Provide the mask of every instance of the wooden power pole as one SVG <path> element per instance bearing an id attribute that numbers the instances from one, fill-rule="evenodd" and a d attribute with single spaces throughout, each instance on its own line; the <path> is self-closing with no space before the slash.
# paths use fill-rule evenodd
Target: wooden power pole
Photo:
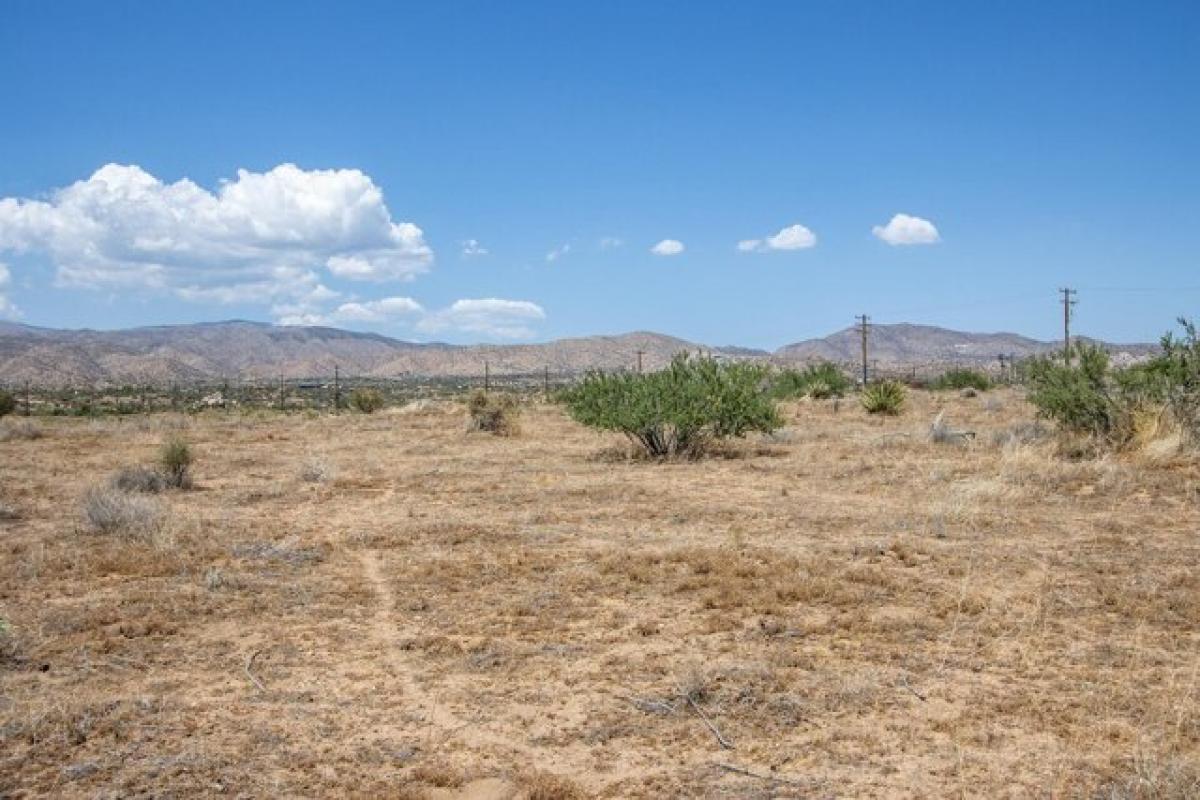
<path id="1" fill-rule="evenodd" d="M 637 370 L 638 374 L 643 374 L 643 357 L 646 352 L 640 349 L 636 351 L 637 359 Z"/>
<path id="2" fill-rule="evenodd" d="M 489 362 L 485 359 L 484 391 L 486 392 L 490 390 L 490 366 Z"/>
<path id="3" fill-rule="evenodd" d="M 1077 290 L 1070 288 L 1061 288 L 1059 290 L 1062 296 L 1063 310 L 1064 338 L 1064 361 L 1068 366 L 1071 361 L 1070 338 L 1070 323 L 1073 312 L 1072 310 L 1077 302 L 1073 297 L 1077 294 Z"/>
<path id="4" fill-rule="evenodd" d="M 862 379 L 863 387 L 867 385 L 869 377 L 868 372 L 868 336 L 869 316 L 865 314 L 861 314 L 856 317 L 860 324 L 861 349 L 862 365 Z"/>
<path id="5" fill-rule="evenodd" d="M 340 381 L 340 376 L 339 365 L 335 363 L 334 388 L 334 403 L 333 403 L 335 414 L 340 411 L 341 402 Z"/>

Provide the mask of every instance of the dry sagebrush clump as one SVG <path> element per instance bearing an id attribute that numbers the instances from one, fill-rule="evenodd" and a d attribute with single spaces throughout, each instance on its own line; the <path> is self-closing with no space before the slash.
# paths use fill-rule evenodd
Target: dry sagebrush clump
<path id="1" fill-rule="evenodd" d="M 134 538 L 142 538 L 152 536 L 163 528 L 166 516 L 165 507 L 158 499 L 141 494 L 130 493 L 111 486 L 91 488 L 85 495 L 83 501 L 83 513 L 89 529 L 96 533 L 110 535 L 117 534 Z"/>
<path id="2" fill-rule="evenodd" d="M 468 403 L 469 421 L 469 430 L 487 432 L 499 436 L 516 436 L 520 431 L 519 421 L 520 409 L 517 399 L 511 395 L 478 391 L 470 396 Z"/>

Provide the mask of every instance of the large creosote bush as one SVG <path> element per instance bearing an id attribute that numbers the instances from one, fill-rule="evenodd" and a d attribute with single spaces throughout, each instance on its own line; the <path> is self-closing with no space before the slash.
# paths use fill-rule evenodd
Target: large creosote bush
<path id="1" fill-rule="evenodd" d="M 699 456 L 712 442 L 731 437 L 741 437 L 751 432 L 771 432 L 783 424 L 771 394 L 770 374 L 765 366 L 747 363 L 728 363 L 679 355 L 662 371 L 645 374 L 591 372 L 561 395 L 573 419 L 587 426 L 622 433 L 652 457 Z"/>
<path id="2" fill-rule="evenodd" d="M 360 388 L 355 390 L 350 394 L 349 403 L 353 409 L 362 413 L 370 414 L 383 408 L 385 404 L 385 399 L 383 394 L 379 390 L 367 388 Z"/>
<path id="3" fill-rule="evenodd" d="M 850 390 L 852 383 L 849 377 L 835 364 L 828 362 L 822 362 L 799 369 L 783 369 L 772 378 L 771 392 L 774 396 L 781 399 L 787 399 L 807 397 L 814 399 L 826 399 L 832 397 L 842 397 Z"/>
<path id="4" fill-rule="evenodd" d="M 1072 348 L 1071 364 L 1053 357 L 1031 359 L 1025 368 L 1025 380 L 1029 390 L 1028 399 L 1038 410 L 1040 415 L 1053 421 L 1066 431 L 1112 441 L 1124 437 L 1125 416 L 1119 385 L 1109 374 L 1109 359 L 1107 353 L 1097 346 L 1078 344 Z"/>
<path id="5" fill-rule="evenodd" d="M 1034 359 L 1028 364 L 1025 374 L 1030 400 L 1042 416 L 1053 421 L 1065 432 L 1093 437 L 1112 447 L 1121 447 L 1137 440 L 1142 421 L 1168 419 L 1180 432 L 1184 441 L 1193 446 L 1200 444 L 1200 338 L 1193 322 L 1181 318 L 1182 336 L 1167 333 L 1161 340 L 1162 353 L 1149 361 L 1122 369 L 1111 370 L 1107 354 L 1099 347 L 1083 344 L 1074 346 L 1072 364 L 1053 358 Z"/>
<path id="6" fill-rule="evenodd" d="M 861 391 L 861 402 L 864 409 L 871 414 L 898 415 L 902 411 L 907 398 L 907 389 L 900 381 L 888 379 L 874 382 L 869 384 Z"/>

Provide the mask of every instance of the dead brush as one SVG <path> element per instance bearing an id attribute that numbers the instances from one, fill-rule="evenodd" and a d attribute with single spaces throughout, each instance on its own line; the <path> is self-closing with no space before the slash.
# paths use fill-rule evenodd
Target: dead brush
<path id="1" fill-rule="evenodd" d="M 91 488 L 85 495 L 83 501 L 83 513 L 88 529 L 95 533 L 126 536 L 132 538 L 149 538 L 160 532 L 164 526 L 166 518 L 165 506 L 155 498 L 139 494 L 132 494 L 110 486 Z"/>
<path id="2" fill-rule="evenodd" d="M 151 494 L 158 494 L 168 489 L 168 481 L 164 474 L 158 470 L 140 465 L 122 468 L 110 478 L 110 485 L 114 488 L 124 492 Z"/>
<path id="3" fill-rule="evenodd" d="M 519 425 L 520 408 L 516 398 L 510 395 L 477 391 L 471 395 L 467 404 L 469 415 L 468 430 L 486 432 L 499 436 L 515 436 L 520 432 Z"/>
<path id="4" fill-rule="evenodd" d="M 29 441 L 41 439 L 45 435 L 43 429 L 29 420 L 10 421 L 0 427 L 0 442 L 23 440 Z"/>
<path id="5" fill-rule="evenodd" d="M 968 430 L 958 430 L 951 427 L 944 419 L 944 411 L 937 414 L 930 426 L 929 437 L 934 444 L 966 444 L 975 439 L 975 432 Z"/>

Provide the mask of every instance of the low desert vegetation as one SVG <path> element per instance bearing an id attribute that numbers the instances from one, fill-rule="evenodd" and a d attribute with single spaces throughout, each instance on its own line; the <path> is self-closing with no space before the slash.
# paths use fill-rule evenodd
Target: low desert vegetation
<path id="1" fill-rule="evenodd" d="M 821 362 L 798 369 L 783 369 L 773 376 L 771 383 L 772 394 L 779 399 L 789 399 L 808 398 L 818 400 L 845 396 L 851 389 L 853 385 L 851 380 L 839 366 L 829 362 Z"/>
<path id="2" fill-rule="evenodd" d="M 11 420 L 0 424 L 0 442 L 20 440 L 34 440 L 42 438 L 44 431 L 42 427 L 30 420 Z"/>
<path id="3" fill-rule="evenodd" d="M 165 520 L 165 507 L 158 499 L 144 494 L 127 492 L 110 485 L 92 487 L 85 495 L 83 501 L 83 513 L 89 530 L 98 534 L 123 536 L 131 538 L 147 538 L 160 531 Z"/>
<path id="4" fill-rule="evenodd" d="M 1121 449 L 1171 431 L 1177 432 L 1183 443 L 1194 447 L 1200 443 L 1200 343 L 1194 323 L 1180 319 L 1183 335 L 1178 338 L 1169 333 L 1162 338 L 1162 354 L 1146 362 L 1121 369 L 1112 368 L 1107 353 L 1099 347 L 1085 343 L 1073 345 L 1069 364 L 1056 356 L 1033 359 L 1025 365 L 1025 381 L 1029 389 L 1029 400 L 1043 418 L 1054 421 L 1062 432 L 1085 439 L 1101 449 Z"/>
<path id="5" fill-rule="evenodd" d="M 516 436 L 520 431 L 520 405 L 514 396 L 507 393 L 478 390 L 468 398 L 469 430 L 490 433 L 497 436 Z"/>
<path id="6" fill-rule="evenodd" d="M 161 445 L 159 453 L 158 465 L 163 477 L 170 488 L 179 489 L 190 489 L 193 483 L 192 472 L 194 457 L 190 444 L 184 439 L 178 436 L 170 436 Z"/>
<path id="7" fill-rule="evenodd" d="M 592 372 L 562 396 L 571 418 L 589 427 L 622 433 L 648 457 L 698 457 L 713 445 L 727 439 L 743 437 L 752 432 L 770 433 L 784 424 L 771 394 L 768 369 L 755 364 L 737 362 L 731 363 L 679 355 L 662 371 L 645 374 Z"/>
<path id="8" fill-rule="evenodd" d="M 907 388 L 899 380 L 885 379 L 870 383 L 862 389 L 860 400 L 863 407 L 869 414 L 878 414 L 892 416 L 899 415 L 904 408 L 908 393 Z"/>
<path id="9" fill-rule="evenodd" d="M 0 417 L 4 417 L 12 413 L 16 407 L 16 398 L 9 392 L 0 389 Z"/>
<path id="10" fill-rule="evenodd" d="M 384 408 L 386 402 L 383 393 L 378 390 L 369 388 L 357 388 L 350 394 L 348 401 L 351 408 L 361 413 L 371 414 Z"/>
<path id="11" fill-rule="evenodd" d="M 972 389 L 978 391 L 987 391 L 993 387 L 993 382 L 989 376 L 981 370 L 966 368 L 958 368 L 949 370 L 936 378 L 929 387 L 935 390 L 953 390 Z"/>

